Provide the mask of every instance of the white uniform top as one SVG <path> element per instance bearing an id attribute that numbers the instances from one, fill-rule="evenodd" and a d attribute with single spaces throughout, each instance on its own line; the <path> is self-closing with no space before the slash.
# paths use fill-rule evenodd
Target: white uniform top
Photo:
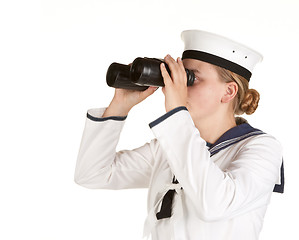
<path id="1" fill-rule="evenodd" d="M 82 139 L 75 172 L 75 182 L 87 188 L 110 189 L 149 188 L 148 195 L 148 216 L 145 222 L 144 232 L 145 236 L 151 235 L 153 240 L 241 240 L 257 240 L 262 227 L 263 218 L 275 184 L 280 182 L 280 169 L 282 162 L 282 149 L 278 141 L 273 137 L 253 128 L 247 123 L 236 126 L 225 133 L 214 145 L 210 146 L 200 137 L 200 133 L 195 126 L 187 108 L 179 107 L 165 114 L 150 124 L 151 129 L 156 138 L 136 149 L 116 152 L 116 148 L 126 117 L 115 117 L 101 118 L 106 108 L 88 110 L 85 128 Z M 163 197 L 169 189 L 174 189 L 176 193 L 172 207 L 172 217 L 157 220 L 156 213 L 160 210 Z M 178 179 L 179 184 L 171 184 L 174 176 Z"/>

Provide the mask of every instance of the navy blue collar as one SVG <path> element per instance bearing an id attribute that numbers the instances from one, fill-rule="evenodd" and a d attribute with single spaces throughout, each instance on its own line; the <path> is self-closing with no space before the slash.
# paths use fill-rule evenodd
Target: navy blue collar
<path id="1" fill-rule="evenodd" d="M 264 134 L 264 132 L 258 129 L 254 128 L 250 125 L 247 123 L 243 123 L 241 124 L 236 126 L 230 129 L 223 134 L 214 144 L 208 143 L 207 144 L 207 145 L 212 156 L 222 150 L 232 145 L 249 137 L 256 135 Z"/>

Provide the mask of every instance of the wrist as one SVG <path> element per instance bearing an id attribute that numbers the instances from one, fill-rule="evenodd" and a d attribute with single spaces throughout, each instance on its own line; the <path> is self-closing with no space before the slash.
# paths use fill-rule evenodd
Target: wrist
<path id="1" fill-rule="evenodd" d="M 112 101 L 105 111 L 103 115 L 103 117 L 116 116 L 127 116 L 130 110 L 131 109 L 125 106 L 121 103 L 116 101 Z"/>
<path id="2" fill-rule="evenodd" d="M 176 108 L 181 107 L 185 107 L 188 105 L 184 102 L 178 102 L 167 106 L 166 108 L 166 112 L 168 112 Z"/>

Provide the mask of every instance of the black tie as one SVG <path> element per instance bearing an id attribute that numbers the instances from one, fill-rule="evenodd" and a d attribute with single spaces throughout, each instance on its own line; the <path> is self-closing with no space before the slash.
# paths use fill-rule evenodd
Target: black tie
<path id="1" fill-rule="evenodd" d="M 172 208 L 172 204 L 175 191 L 176 190 L 168 190 L 168 191 L 164 196 L 163 198 L 161 207 L 160 212 L 157 213 L 156 216 L 158 220 L 165 218 L 167 218 L 171 217 Z M 178 181 L 177 181 L 174 176 L 173 179 L 172 183 L 174 184 L 178 184 Z"/>

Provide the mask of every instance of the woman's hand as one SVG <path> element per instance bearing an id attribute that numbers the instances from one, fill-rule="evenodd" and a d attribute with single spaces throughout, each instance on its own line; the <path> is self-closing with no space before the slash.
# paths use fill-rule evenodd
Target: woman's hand
<path id="1" fill-rule="evenodd" d="M 165 86 L 162 89 L 162 91 L 165 96 L 165 104 L 166 112 L 168 112 L 173 109 L 180 106 L 186 106 L 187 102 L 187 78 L 185 69 L 181 59 L 179 57 L 176 62 L 171 56 L 167 55 L 164 59 L 166 64 L 168 65 L 171 72 L 171 77 L 168 73 L 166 69 L 165 64 L 162 63 L 160 67 L 161 68 L 161 72 L 163 77 Z"/>
<path id="2" fill-rule="evenodd" d="M 153 94 L 156 91 L 158 87 L 156 87 L 150 86 L 149 88 L 143 91 L 130 90 L 124 89 L 120 89 L 116 88 L 114 96 L 109 106 L 104 113 L 102 117 L 115 116 L 127 116 L 132 107 L 136 105 L 144 100 L 149 96 Z"/>

